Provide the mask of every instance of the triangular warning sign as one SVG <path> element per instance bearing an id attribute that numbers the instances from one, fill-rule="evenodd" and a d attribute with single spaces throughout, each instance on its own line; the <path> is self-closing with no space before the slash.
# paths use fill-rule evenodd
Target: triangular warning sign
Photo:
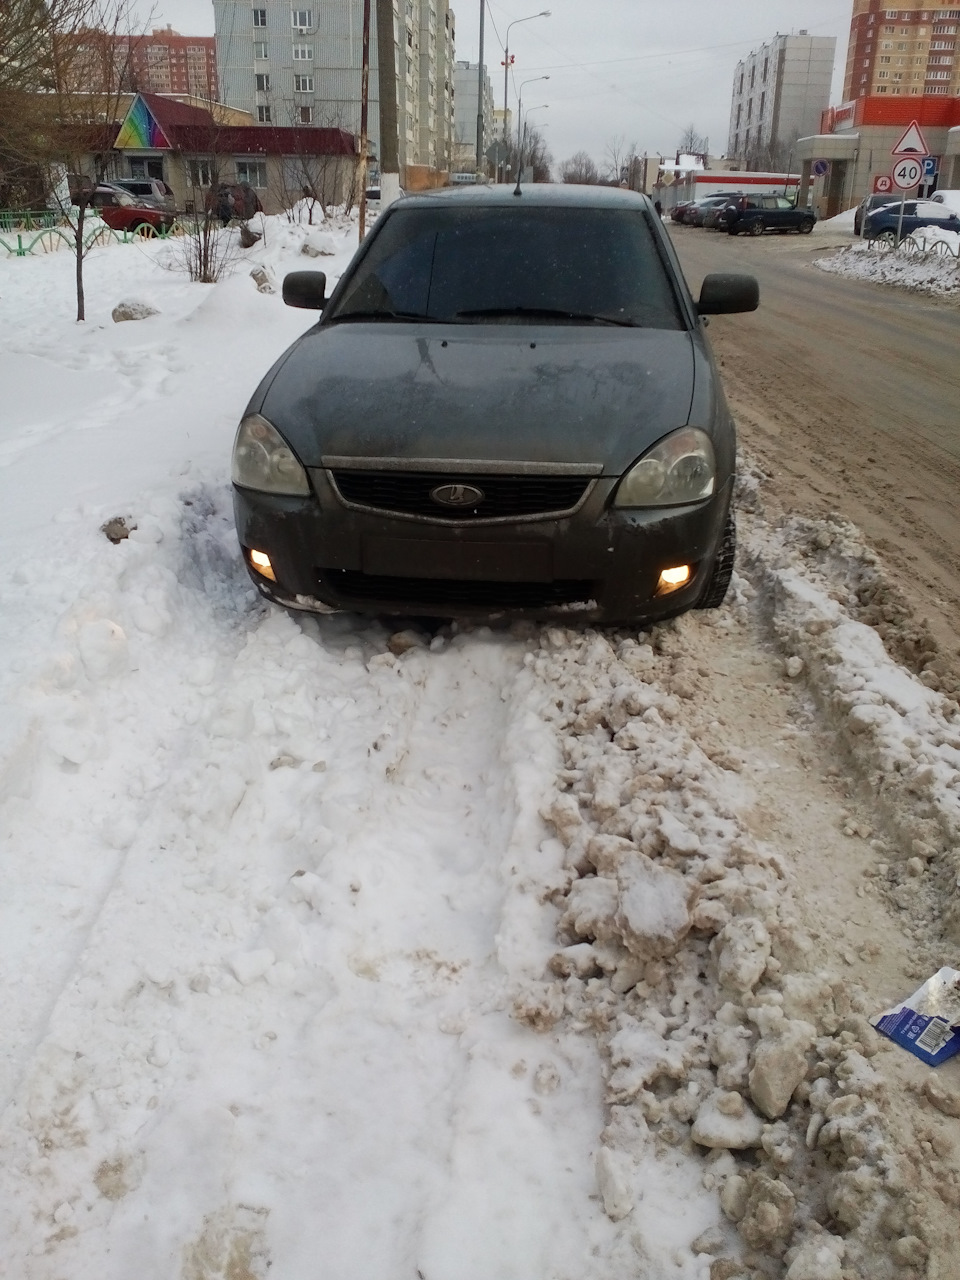
<path id="1" fill-rule="evenodd" d="M 921 131 L 918 122 L 914 119 L 891 152 L 892 156 L 914 155 L 926 156 L 928 152 L 927 144 Z"/>

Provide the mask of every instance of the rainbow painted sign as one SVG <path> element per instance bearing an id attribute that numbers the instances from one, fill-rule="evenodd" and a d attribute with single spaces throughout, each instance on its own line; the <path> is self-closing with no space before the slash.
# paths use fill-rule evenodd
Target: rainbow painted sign
<path id="1" fill-rule="evenodd" d="M 114 145 L 118 149 L 132 149 L 151 150 L 172 149 L 169 141 L 142 98 L 138 96 L 132 104 L 121 126 Z"/>

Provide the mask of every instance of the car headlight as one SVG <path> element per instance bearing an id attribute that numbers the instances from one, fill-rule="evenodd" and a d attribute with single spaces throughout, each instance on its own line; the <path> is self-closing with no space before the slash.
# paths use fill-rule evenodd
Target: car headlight
<path id="1" fill-rule="evenodd" d="M 715 452 L 710 437 L 702 430 L 687 427 L 673 433 L 656 444 L 624 475 L 614 498 L 614 507 L 652 507 L 695 503 L 714 495 L 716 484 L 716 465 Z"/>
<path id="2" fill-rule="evenodd" d="M 232 478 L 234 483 L 245 488 L 277 494 L 303 496 L 310 494 L 309 482 L 305 470 L 283 438 L 270 422 L 257 413 L 244 418 L 239 427 L 234 445 L 232 465 Z"/>

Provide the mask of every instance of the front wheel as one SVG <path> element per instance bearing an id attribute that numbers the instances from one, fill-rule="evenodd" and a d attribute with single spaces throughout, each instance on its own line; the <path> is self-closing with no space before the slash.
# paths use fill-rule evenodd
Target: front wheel
<path id="1" fill-rule="evenodd" d="M 758 219 L 750 224 L 749 230 L 749 234 L 753 236 L 762 236 L 764 232 L 764 226 L 762 220 Z"/>
<path id="2" fill-rule="evenodd" d="M 809 234 L 812 232 L 814 225 L 814 220 L 809 218 L 802 220 L 799 226 L 799 234 Z"/>
<path id="3" fill-rule="evenodd" d="M 734 567 L 736 548 L 736 526 L 733 511 L 728 514 L 727 520 L 707 586 L 696 606 L 699 609 L 711 609 L 720 607 L 724 601 L 731 579 Z"/>
<path id="4" fill-rule="evenodd" d="M 877 241 L 886 248 L 893 249 L 897 243 L 896 233 L 892 230 L 886 230 L 876 237 Z"/>

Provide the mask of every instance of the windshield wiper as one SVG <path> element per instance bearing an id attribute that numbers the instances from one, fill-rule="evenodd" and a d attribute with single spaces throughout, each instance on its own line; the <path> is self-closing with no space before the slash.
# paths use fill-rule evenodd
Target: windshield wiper
<path id="1" fill-rule="evenodd" d="M 423 323 L 427 324 L 456 323 L 456 321 L 444 321 L 443 319 L 412 312 L 379 309 L 375 310 L 367 310 L 338 313 L 330 318 L 330 322 L 338 321 L 367 321 L 374 320 L 393 321 L 397 320 Z"/>
<path id="2" fill-rule="evenodd" d="M 584 323 L 592 323 L 625 327 L 637 327 L 634 321 L 587 313 L 581 313 L 560 309 L 514 306 L 516 307 L 488 308 L 460 311 L 456 313 L 457 318 L 473 318 L 522 317 L 538 319 L 558 319 Z"/>

